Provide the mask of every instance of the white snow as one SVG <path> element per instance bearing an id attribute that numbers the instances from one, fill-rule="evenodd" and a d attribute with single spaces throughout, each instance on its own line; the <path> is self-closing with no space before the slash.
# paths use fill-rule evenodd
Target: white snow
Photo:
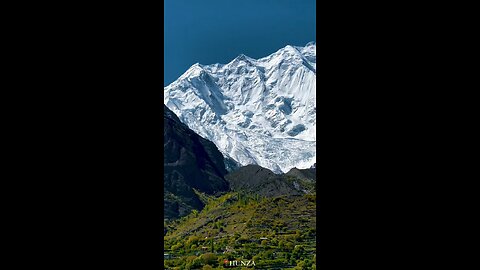
<path id="1" fill-rule="evenodd" d="M 174 82 L 164 88 L 164 104 L 178 116 L 180 120 L 201 136 L 214 142 L 223 154 L 232 158 L 243 165 L 256 164 L 272 170 L 277 173 L 287 172 L 293 167 L 308 168 L 316 162 L 316 136 L 315 132 L 316 118 L 316 43 L 309 43 L 304 47 L 287 46 L 268 56 L 257 60 L 241 54 L 228 64 L 201 65 L 196 63 Z"/>

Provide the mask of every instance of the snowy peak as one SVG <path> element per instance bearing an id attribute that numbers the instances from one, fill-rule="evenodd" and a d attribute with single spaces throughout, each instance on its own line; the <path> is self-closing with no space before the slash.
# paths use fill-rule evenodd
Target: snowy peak
<path id="1" fill-rule="evenodd" d="M 285 47 L 272 54 L 269 56 L 259 59 L 260 62 L 274 62 L 270 64 L 274 64 L 277 63 L 281 61 L 292 60 L 298 60 L 302 59 L 302 55 L 301 54 L 295 47 L 289 45 Z"/>
<path id="2" fill-rule="evenodd" d="M 239 62 L 243 61 L 249 63 L 251 63 L 251 61 L 255 61 L 255 59 L 249 57 L 243 54 L 241 54 L 235 58 L 232 62 Z"/>
<path id="3" fill-rule="evenodd" d="M 316 47 L 315 43 L 309 43 L 304 47 L 286 46 L 263 58 L 255 59 L 242 54 L 226 64 L 201 65 L 197 63 L 191 67 L 176 81 L 164 88 L 164 104 L 178 115 L 180 120 L 200 135 L 214 142 L 223 154 L 243 165 L 257 164 L 278 173 L 287 171 L 294 167 L 307 168 L 315 163 L 316 127 Z"/>
<path id="4" fill-rule="evenodd" d="M 201 76 L 205 72 L 202 65 L 198 63 L 192 65 L 185 73 L 181 75 L 177 81 L 183 79 L 187 79 L 189 78 Z"/>

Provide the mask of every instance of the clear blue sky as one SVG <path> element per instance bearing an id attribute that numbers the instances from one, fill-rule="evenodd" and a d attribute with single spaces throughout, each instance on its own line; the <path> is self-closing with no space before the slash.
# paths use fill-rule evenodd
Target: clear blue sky
<path id="1" fill-rule="evenodd" d="M 196 63 L 204 64 L 227 63 L 242 53 L 253 58 L 258 58 L 266 56 L 287 45 L 302 46 L 311 41 L 316 41 L 316 5 L 315 0 L 164 0 L 165 23 L 164 28 L 164 86 L 174 81 L 192 65 Z"/>

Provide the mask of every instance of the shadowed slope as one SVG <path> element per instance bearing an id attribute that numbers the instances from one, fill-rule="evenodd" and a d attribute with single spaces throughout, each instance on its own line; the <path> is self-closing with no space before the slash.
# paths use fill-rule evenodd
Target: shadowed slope
<path id="1" fill-rule="evenodd" d="M 224 163 L 224 158 L 213 143 L 201 137 L 180 122 L 177 116 L 164 105 L 164 191 L 165 197 L 164 204 L 165 214 L 164 218 L 172 218 L 186 215 L 193 209 L 201 210 L 204 205 L 193 189 L 212 195 L 222 191 L 228 190 L 228 184 L 223 176 L 227 173 Z"/>

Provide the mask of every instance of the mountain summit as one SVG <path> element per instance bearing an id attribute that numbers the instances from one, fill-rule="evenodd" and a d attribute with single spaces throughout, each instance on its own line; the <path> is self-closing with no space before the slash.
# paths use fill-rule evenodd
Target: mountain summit
<path id="1" fill-rule="evenodd" d="M 288 172 L 292 168 L 310 168 L 316 161 L 316 106 L 316 42 L 310 42 L 305 47 L 287 46 L 266 57 L 255 59 L 242 54 L 226 64 L 201 65 L 196 63 L 174 82 L 164 88 L 164 104 L 176 114 L 183 123 L 201 136 L 213 142 L 227 159 L 232 159 L 243 165 L 256 164 L 269 169 L 276 173 Z"/>

